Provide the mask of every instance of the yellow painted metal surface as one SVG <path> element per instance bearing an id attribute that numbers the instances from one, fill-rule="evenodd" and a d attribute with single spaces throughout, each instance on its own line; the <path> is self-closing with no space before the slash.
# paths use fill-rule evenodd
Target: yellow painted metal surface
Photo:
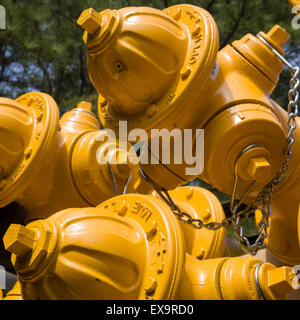
<path id="1" fill-rule="evenodd" d="M 12 290 L 9 291 L 6 295 L 3 300 L 23 300 L 22 294 L 21 291 L 21 286 L 19 281 L 17 281 Z"/>
<path id="2" fill-rule="evenodd" d="M 220 222 L 225 218 L 225 214 L 221 205 L 221 204 L 214 194 L 204 188 L 189 186 L 184 187 L 179 187 L 169 192 L 169 194 L 182 211 L 186 212 L 194 219 L 200 219 L 206 224 L 210 222 Z M 227 232 L 225 228 L 221 228 L 215 231 L 208 230 L 204 228 L 198 229 L 191 228 L 191 226 L 180 220 L 180 225 L 184 235 L 186 247 L 186 252 L 200 260 L 216 258 L 223 256 L 226 240 L 226 236 Z M 160 196 L 154 192 L 153 195 L 155 198 L 160 199 Z"/>
<path id="3" fill-rule="evenodd" d="M 1 98 L 1 113 L 0 117 L 1 121 L 1 154 L 5 155 L 1 158 L 1 170 L 4 174 L 1 174 L 0 207 L 4 206 L 22 195 L 31 182 L 38 169 L 45 158 L 51 156 L 47 153 L 52 147 L 52 141 L 56 138 L 58 118 L 58 109 L 56 104 L 52 98 L 48 95 L 40 93 L 29 93 L 20 97 L 15 101 L 9 99 Z"/>
<path id="4" fill-rule="evenodd" d="M 299 161 L 300 153 L 300 121 L 298 116 L 296 119 L 297 128 L 295 131 L 295 143 L 293 147 L 293 155 L 290 162 L 290 169 L 287 176 L 287 179 L 274 190 L 271 222 L 269 230 L 270 234 L 269 239 L 267 239 L 267 246 L 275 257 L 279 260 L 288 265 L 294 266 L 300 264 L 300 246 L 297 242 L 298 234 L 299 230 L 297 230 L 297 221 L 299 201 L 299 193 L 300 181 L 299 177 L 300 169 Z M 287 113 L 281 108 L 274 104 L 283 124 L 287 120 Z"/>
<path id="5" fill-rule="evenodd" d="M 288 0 L 291 6 L 293 7 L 299 5 L 300 5 L 300 1 L 298 0 Z"/>
<path id="6" fill-rule="evenodd" d="M 136 175 L 129 182 L 127 189 L 130 190 L 137 181 L 137 169 L 123 162 L 128 153 L 120 147 L 112 146 L 108 140 L 105 129 L 101 133 L 103 140 L 99 139 L 99 123 L 92 111 L 90 103 L 84 101 L 79 103 L 77 107 L 66 113 L 58 120 L 58 109 L 54 100 L 46 94 L 33 92 L 24 95 L 15 100 L 1 98 L 0 105 L 1 136 L 0 140 L 1 158 L 0 203 L 1 207 L 12 201 L 16 201 L 25 208 L 26 221 L 47 217 L 60 210 L 71 207 L 84 207 L 90 205 L 96 205 L 114 195 L 112 178 L 108 163 L 108 158 L 112 152 L 116 153 L 116 162 L 111 166 L 116 178 L 116 183 L 124 187 L 130 175 Z M 104 152 L 102 162 L 98 162 L 98 156 L 100 149 Z"/>
<path id="7" fill-rule="evenodd" d="M 261 298 L 260 291 L 265 299 L 284 298 L 288 292 L 292 291 L 292 276 L 296 276 L 290 267 L 277 268 L 270 264 L 263 264 L 256 275 L 256 269 L 262 261 L 252 257 L 220 258 L 199 260 L 186 253 L 184 238 L 178 221 L 169 208 L 163 201 L 152 196 L 129 194 L 111 198 L 95 208 L 69 209 L 57 213 L 46 219 L 34 221 L 25 227 L 12 224 L 7 231 L 3 240 L 6 249 L 12 252 L 12 261 L 20 281 L 23 299 L 173 299 L 244 299 L 255 300 Z"/>
<path id="8" fill-rule="evenodd" d="M 171 299 L 174 295 L 183 271 L 185 254 L 180 227 L 175 217 L 169 213 L 169 209 L 165 203 L 149 196 L 137 195 L 124 195 L 106 201 L 96 208 L 74 209 L 68 209 L 60 212 L 46 219 L 33 222 L 24 227 L 15 225 L 11 225 L 4 238 L 5 247 L 13 253 L 12 260 L 21 282 L 24 299 Z"/>
<path id="9" fill-rule="evenodd" d="M 287 267 L 285 266 L 277 268 L 272 264 L 266 263 L 261 266 L 258 273 L 260 286 L 263 293 L 265 299 L 280 300 L 285 299 L 287 294 L 293 290 L 291 290 L 293 278 L 295 277 L 295 274 L 291 267 Z"/>
<path id="10" fill-rule="evenodd" d="M 87 49 L 89 75 L 95 88 L 99 93 L 99 116 L 104 127 L 116 128 L 120 119 L 128 120 L 128 130 L 138 127 L 149 129 L 155 126 L 166 128 L 165 121 L 176 121 L 174 117 L 182 122 L 182 112 L 187 99 L 194 98 L 195 88 L 203 87 L 213 67 L 218 45 L 218 33 L 214 20 L 206 11 L 198 7 L 190 5 L 179 5 L 161 11 L 153 8 L 124 8 L 117 11 L 113 10 L 106 10 L 99 13 L 103 18 L 100 26 L 97 32 L 91 35 L 87 30 L 84 34 L 84 39 Z M 77 20 L 81 23 L 81 17 Z M 84 17 L 87 12 L 83 12 Z M 134 25 L 130 22 L 134 20 Z"/>
<path id="11" fill-rule="evenodd" d="M 205 149 L 204 172 L 200 177 L 225 193 L 232 193 L 235 176 L 234 166 L 238 160 L 240 183 L 240 194 L 244 193 L 253 178 L 249 173 L 249 168 L 252 158 L 263 158 L 270 163 L 267 174 L 262 176 L 254 191 L 252 198 L 257 191 L 276 174 L 280 167 L 283 159 L 282 152 L 285 147 L 286 139 L 285 124 L 278 119 L 277 112 L 274 108 L 270 96 L 274 89 L 283 66 L 279 59 L 275 58 L 271 51 L 254 36 L 248 35 L 249 40 L 245 49 L 245 40 L 233 42 L 233 46 L 228 45 L 218 53 L 214 76 L 207 79 L 208 84 L 205 91 L 199 90 L 201 97 L 195 102 L 189 98 L 186 102 L 185 109 L 185 117 L 180 122 L 184 122 L 184 127 L 193 129 L 200 128 L 205 130 L 205 138 L 204 145 Z M 185 175 L 185 166 L 172 164 L 166 166 L 169 172 L 165 183 L 164 179 L 166 170 L 160 165 L 153 166 L 149 165 L 143 165 L 143 170 L 154 178 L 155 182 L 161 185 L 167 184 L 167 188 L 176 186 L 179 182 L 184 183 L 195 177 Z M 265 74 L 261 70 L 262 59 L 254 60 L 261 51 L 264 55 L 265 63 L 269 67 L 265 68 Z M 251 64 L 237 49 L 243 52 L 248 50 L 251 54 Z M 275 27 L 268 33 L 272 36 L 279 27 Z M 248 146 L 255 146 L 243 154 L 241 154 Z M 197 117 L 193 117 L 193 107 L 197 110 Z M 165 125 L 168 129 L 171 121 Z M 270 67 L 274 74 L 269 74 Z"/>
<path id="12" fill-rule="evenodd" d="M 274 299 L 277 285 L 281 284 L 286 289 L 282 290 L 277 298 L 285 299 L 287 293 L 293 291 L 290 278 L 284 279 L 276 274 L 273 279 L 273 274 L 270 269 L 278 271 L 280 275 L 282 268 L 277 268 L 270 264 L 262 264 L 259 269 L 258 280 L 260 290 L 256 282 L 255 273 L 256 269 L 262 261 L 253 257 L 247 258 L 240 257 L 232 258 L 225 258 L 212 259 L 200 261 L 187 254 L 186 261 L 185 273 L 182 286 L 177 298 L 204 300 L 247 300 Z M 292 274 L 291 268 L 285 269 Z"/>
<path id="13" fill-rule="evenodd" d="M 284 65 L 273 52 L 256 36 L 248 34 L 217 52 L 218 42 L 218 33 L 212 18 L 207 12 L 194 6 L 186 5 L 180 5 L 162 10 L 168 17 L 158 10 L 146 9 L 145 14 L 146 18 L 141 20 L 139 8 L 127 8 L 117 11 L 103 11 L 98 15 L 108 17 L 99 21 L 99 29 L 94 33 L 85 32 L 84 38 L 87 48 L 89 73 L 99 94 L 99 113 L 102 124 L 118 132 L 118 120 L 128 120 L 129 128 L 138 127 L 148 130 L 154 128 L 205 129 L 205 148 L 204 171 L 199 177 L 229 195 L 233 192 L 236 171 L 239 178 L 239 185 L 237 196 L 243 195 L 253 180 L 258 181 L 247 198 L 248 203 L 253 200 L 266 183 L 270 181 L 281 168 L 287 133 L 286 127 L 287 113 L 273 102 L 270 97 L 276 86 Z M 272 231 L 267 246 L 277 258 L 288 265 L 300 264 L 300 248 L 297 243 L 298 237 L 296 223 L 298 209 L 299 169 L 298 140 L 299 124 L 288 179 L 276 189 L 273 200 Z M 184 40 L 176 47 L 171 48 L 185 54 L 185 58 L 178 59 L 181 69 L 169 74 L 174 82 L 152 73 L 147 73 L 149 60 L 158 64 L 166 61 L 155 53 L 160 50 L 160 45 L 147 46 L 149 34 L 143 37 L 144 41 L 138 43 L 122 34 L 129 28 L 139 38 L 152 21 L 161 21 L 160 27 L 168 28 L 169 33 L 162 33 L 158 27 L 151 27 L 151 41 L 160 44 L 164 38 L 169 40 L 164 43 L 172 43 L 175 35 L 180 34 Z M 193 175 L 187 176 L 185 172 L 186 166 L 174 163 L 168 164 L 141 164 L 142 169 L 157 185 L 172 189 L 194 179 Z M 129 91 L 122 84 L 130 73 L 132 79 L 138 78 L 142 72 L 144 78 L 140 85 L 157 83 L 165 93 L 160 97 L 154 93 L 135 103 L 125 96 Z M 270 43 L 279 53 L 284 54 L 283 48 L 289 39 L 287 32 L 276 24 L 268 33 L 259 32 L 260 36 Z M 100 67 L 108 56 L 112 56 L 112 49 L 114 54 L 113 62 L 121 61 L 123 66 L 119 73 L 111 66 L 104 71 Z M 122 94 L 112 96 L 112 92 L 106 86 L 113 86 L 118 88 L 122 87 Z M 135 17 L 136 24 L 129 26 L 130 17 Z M 111 28 L 109 37 L 103 38 L 107 28 Z M 84 19 L 95 19 L 83 13 Z M 144 187 L 140 185 L 139 192 L 144 191 Z M 134 55 L 137 51 L 143 58 Z M 119 27 L 119 21 L 124 21 L 123 25 Z M 178 53 L 168 53 L 169 57 Z M 138 86 L 131 90 L 139 90 Z"/>
<path id="14" fill-rule="evenodd" d="M 299 203 L 298 218 L 298 232 L 299 246 L 300 244 L 300 203 Z"/>
<path id="15" fill-rule="evenodd" d="M 152 188 L 138 175 L 139 166 L 130 164 L 129 158 L 134 155 L 106 139 L 109 135 L 105 128 L 101 130 L 90 103 L 82 101 L 59 120 L 58 107 L 51 97 L 43 93 L 30 92 L 15 100 L 0 98 L 0 208 L 15 200 L 25 208 L 27 226 L 11 224 L 4 238 L 5 248 L 12 253 L 12 262 L 20 280 L 4 299 L 10 300 L 31 299 L 163 299 L 284 299 L 292 290 L 292 279 L 296 276 L 291 267 L 300 263 L 300 224 L 299 199 L 300 177 L 300 120 L 296 118 L 295 142 L 287 179 L 274 190 L 271 222 L 268 230 L 267 247 L 276 259 L 287 266 L 277 267 L 254 257 L 227 257 L 225 228 L 217 230 L 195 229 L 178 219 L 158 194 L 144 195 L 138 193 L 152 193 Z M 87 49 L 88 69 L 92 83 L 99 94 L 98 111 L 103 126 L 119 133 L 118 120 L 128 120 L 128 129 L 205 129 L 204 172 L 199 177 L 225 193 L 232 194 L 236 174 L 239 178 L 238 197 L 245 192 L 254 179 L 257 183 L 247 197 L 247 202 L 253 200 L 262 187 L 274 177 L 282 165 L 287 133 L 287 113 L 270 98 L 284 65 L 259 38 L 249 34 L 218 51 L 218 29 L 211 15 L 203 9 L 190 5 L 177 5 L 161 11 L 153 8 L 127 8 L 97 12 L 91 8 L 84 10 L 77 22 L 85 30 L 83 39 Z M 177 187 L 197 177 L 185 174 L 186 164 L 141 164 L 144 172 L 159 186 L 171 189 L 170 194 L 179 208 L 195 219 L 200 219 L 205 223 L 222 221 L 225 217 L 221 204 L 213 194 L 199 187 Z M 268 33 L 260 32 L 261 36 L 284 56 L 283 48 L 289 38 L 285 30 L 276 25 Z M 258 226 L 261 219 L 259 209 L 255 216 Z M 116 157 L 117 163 L 108 164 L 112 156 Z M 106 160 L 100 164 L 99 157 Z M 291 0 L 290 5 L 299 4 Z"/>

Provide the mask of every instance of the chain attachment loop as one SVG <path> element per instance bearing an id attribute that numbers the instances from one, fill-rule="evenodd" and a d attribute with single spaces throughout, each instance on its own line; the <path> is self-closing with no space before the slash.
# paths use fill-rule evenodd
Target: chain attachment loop
<path id="1" fill-rule="evenodd" d="M 113 188 L 115 196 L 118 196 L 119 194 L 117 186 L 117 182 L 115 174 L 111 165 L 111 158 L 113 154 L 111 152 L 108 157 L 107 163 L 108 165 L 109 171 L 111 175 L 113 184 Z M 126 194 L 127 192 L 128 186 L 133 174 L 131 173 L 127 180 L 126 181 L 123 190 L 122 194 Z M 119 150 L 121 149 L 116 149 Z"/>

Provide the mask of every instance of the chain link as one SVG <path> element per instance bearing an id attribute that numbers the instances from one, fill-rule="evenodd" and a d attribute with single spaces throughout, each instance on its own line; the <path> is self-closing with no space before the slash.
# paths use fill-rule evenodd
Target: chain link
<path id="1" fill-rule="evenodd" d="M 290 85 L 290 89 L 288 93 L 288 115 L 287 128 L 288 132 L 287 137 L 287 145 L 284 152 L 284 159 L 281 170 L 276 175 L 269 183 L 265 185 L 261 192 L 259 193 L 254 202 L 247 207 L 250 213 L 258 209 L 261 211 L 261 218 L 258 224 L 258 237 L 252 246 L 246 236 L 244 236 L 243 228 L 240 224 L 240 217 L 237 211 L 238 207 L 236 205 L 231 207 L 232 219 L 232 223 L 234 227 L 234 233 L 241 247 L 247 250 L 251 255 L 255 255 L 259 250 L 265 248 L 265 240 L 268 236 L 268 229 L 270 222 L 272 199 L 272 194 L 275 186 L 276 186 L 281 182 L 286 179 L 288 171 L 290 167 L 289 162 L 292 155 L 292 146 L 294 142 L 294 131 L 296 128 L 296 117 L 298 114 L 298 108 L 299 94 L 298 90 L 300 82 L 299 78 L 299 67 L 294 67 L 263 38 L 259 35 L 256 36 L 273 51 L 276 56 L 290 69 L 291 74 Z M 235 202 L 234 197 L 233 200 Z"/>
<path id="2" fill-rule="evenodd" d="M 268 228 L 270 224 L 269 218 L 271 214 L 272 194 L 275 186 L 281 182 L 286 178 L 289 167 L 289 162 L 292 155 L 292 146 L 294 142 L 294 135 L 293 133 L 296 128 L 296 117 L 298 114 L 298 108 L 299 94 L 298 90 L 300 82 L 299 78 L 299 67 L 294 67 L 264 39 L 260 35 L 256 35 L 260 40 L 267 45 L 282 62 L 287 65 L 291 72 L 290 89 L 288 93 L 288 118 L 287 127 L 288 131 L 287 138 L 287 146 L 284 152 L 284 159 L 281 170 L 262 190 L 258 195 L 254 201 L 245 208 L 239 211 L 238 210 L 241 206 L 249 193 L 256 183 L 254 180 L 240 201 L 237 202 L 235 196 L 237 192 L 238 182 L 237 165 L 235 168 L 235 182 L 230 209 L 232 216 L 225 218 L 220 222 L 215 222 L 205 223 L 199 219 L 194 219 L 187 213 L 182 211 L 174 202 L 166 189 L 159 187 L 140 169 L 140 174 L 153 188 L 168 205 L 179 220 L 184 222 L 194 228 L 199 229 L 217 230 L 223 227 L 227 227 L 232 224 L 234 228 L 234 232 L 240 246 L 250 253 L 251 255 L 255 255 L 259 250 L 265 248 L 265 240 L 268 236 Z M 262 217 L 258 225 L 258 236 L 254 244 L 251 245 L 248 239 L 244 234 L 243 228 L 240 224 L 241 220 L 247 218 L 251 214 L 255 213 L 258 208 L 261 212 Z M 248 149 L 256 145 L 247 147 Z M 245 148 L 241 154 L 246 150 Z"/>
<path id="3" fill-rule="evenodd" d="M 204 228 L 210 230 L 217 230 L 223 227 L 228 227 L 231 223 L 231 217 L 225 218 L 220 222 L 213 222 L 207 223 L 205 224 L 202 220 L 193 218 L 187 213 L 183 211 L 176 205 L 166 189 L 157 187 L 150 177 L 149 177 L 144 173 L 142 169 L 140 169 L 140 173 L 144 180 L 148 182 L 159 195 L 169 206 L 172 211 L 177 217 L 179 220 L 184 222 L 188 224 L 192 227 L 196 229 L 200 229 Z"/>

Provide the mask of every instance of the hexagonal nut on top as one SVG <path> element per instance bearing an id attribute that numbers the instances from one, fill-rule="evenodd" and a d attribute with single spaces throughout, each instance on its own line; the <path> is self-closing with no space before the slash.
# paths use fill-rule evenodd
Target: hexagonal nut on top
<path id="1" fill-rule="evenodd" d="M 267 35 L 270 39 L 276 43 L 281 47 L 282 47 L 289 41 L 290 37 L 286 30 L 279 26 L 280 25 L 276 25 L 271 28 L 271 29 L 267 34 Z"/>
<path id="2" fill-rule="evenodd" d="M 290 37 L 286 30 L 278 25 L 274 25 L 268 33 L 266 34 L 263 32 L 259 32 L 260 37 L 261 36 L 275 48 L 279 53 L 284 54 L 283 48 L 288 41 L 289 41 Z"/>
<path id="3" fill-rule="evenodd" d="M 249 162 L 247 169 L 248 174 L 255 180 L 259 182 L 263 182 L 271 178 L 271 166 L 269 162 L 263 157 L 259 157 L 257 158 L 252 158 Z"/>
<path id="4" fill-rule="evenodd" d="M 21 225 L 13 224 L 11 224 L 8 229 L 5 235 L 4 234 L 3 242 L 6 250 L 21 257 L 24 257 L 31 252 L 32 252 L 34 246 L 35 238 L 35 232 Z"/>
<path id="5" fill-rule="evenodd" d="M 102 20 L 102 16 L 96 11 L 92 8 L 87 8 L 89 9 L 84 10 L 81 14 L 77 21 L 77 24 L 91 35 L 95 34 L 101 27 Z"/>
<path id="6" fill-rule="evenodd" d="M 268 286 L 271 291 L 276 298 L 279 299 L 285 299 L 287 294 L 293 290 L 291 275 L 293 276 L 295 275 L 291 267 L 284 266 L 279 268 L 278 268 L 268 271 Z"/>
<path id="7" fill-rule="evenodd" d="M 18 275 L 25 276 L 34 274 L 38 274 L 43 267 L 48 261 L 55 247 L 57 238 L 52 232 L 52 228 L 49 224 L 37 221 L 32 223 L 25 227 L 21 225 L 13 224 L 9 226 L 3 238 L 3 242 L 6 250 L 7 250 L 13 254 L 11 260 Z"/>

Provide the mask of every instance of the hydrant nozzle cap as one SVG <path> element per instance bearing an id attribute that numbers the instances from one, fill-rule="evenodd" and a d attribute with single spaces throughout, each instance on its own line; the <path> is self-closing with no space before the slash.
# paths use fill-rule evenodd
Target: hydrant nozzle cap
<path id="1" fill-rule="evenodd" d="M 28 278 L 32 278 L 40 273 L 49 262 L 52 255 L 56 247 L 57 240 L 56 231 L 54 224 L 47 220 L 36 220 L 25 226 L 14 224 L 10 225 L 3 238 L 4 247 L 7 251 L 12 252 L 11 261 L 17 274 L 23 279 Z"/>
<path id="2" fill-rule="evenodd" d="M 93 112 L 92 107 L 92 103 L 84 101 L 82 101 L 78 103 L 76 107 L 78 109 L 82 109 L 91 113 Z"/>

